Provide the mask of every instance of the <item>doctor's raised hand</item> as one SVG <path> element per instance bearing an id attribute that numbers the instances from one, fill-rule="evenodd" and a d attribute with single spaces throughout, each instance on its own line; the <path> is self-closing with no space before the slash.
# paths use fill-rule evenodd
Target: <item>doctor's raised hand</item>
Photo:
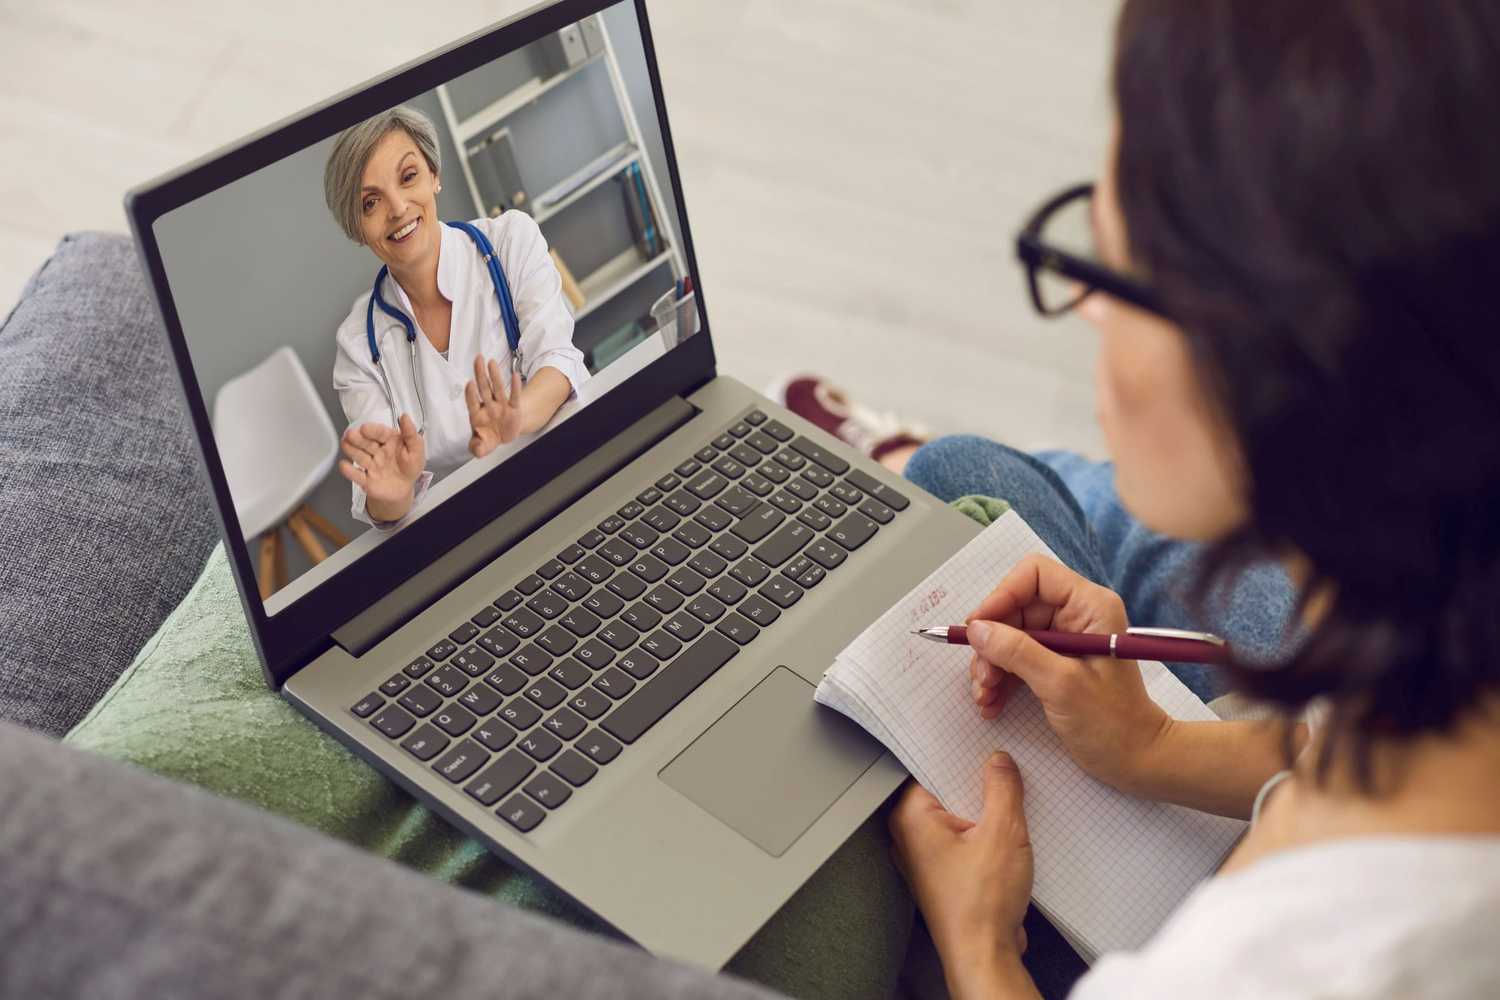
<path id="1" fill-rule="evenodd" d="M 486 456 L 498 446 L 515 440 L 525 429 L 525 396 L 519 371 L 512 371 L 508 392 L 504 386 L 503 370 L 498 362 L 478 355 L 474 360 L 475 378 L 467 383 L 465 393 L 472 432 L 468 449 L 477 459 Z"/>
<path id="2" fill-rule="evenodd" d="M 414 485 L 424 470 L 426 459 L 425 443 L 409 414 L 401 414 L 398 429 L 372 422 L 350 427 L 343 435 L 340 445 L 345 458 L 338 463 L 341 474 L 365 491 L 367 511 L 377 521 L 398 521 L 410 511 L 414 496 Z"/>

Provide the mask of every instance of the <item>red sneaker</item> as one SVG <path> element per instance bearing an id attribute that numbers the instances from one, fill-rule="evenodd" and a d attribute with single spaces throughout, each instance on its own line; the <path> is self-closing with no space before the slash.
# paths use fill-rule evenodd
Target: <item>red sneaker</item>
<path id="1" fill-rule="evenodd" d="M 877 460 L 890 451 L 907 446 L 918 446 L 930 439 L 930 434 L 919 425 L 908 423 L 888 412 L 878 412 L 853 401 L 843 391 L 826 380 L 813 375 L 798 375 L 779 381 L 767 389 L 766 394 L 792 412 L 814 424 L 865 454 Z"/>

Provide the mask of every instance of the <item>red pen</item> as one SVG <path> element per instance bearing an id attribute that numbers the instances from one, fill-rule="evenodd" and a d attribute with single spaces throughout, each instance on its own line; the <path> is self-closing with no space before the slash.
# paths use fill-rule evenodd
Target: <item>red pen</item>
<path id="1" fill-rule="evenodd" d="M 1213 634 L 1166 628 L 1131 627 L 1121 634 L 1089 634 L 1027 629 L 1023 631 L 1050 651 L 1069 656 L 1107 656 L 1124 659 L 1140 659 L 1209 664 L 1223 664 L 1229 660 L 1229 647 L 1225 640 Z M 966 625 L 914 629 L 912 633 L 930 641 L 968 645 Z"/>

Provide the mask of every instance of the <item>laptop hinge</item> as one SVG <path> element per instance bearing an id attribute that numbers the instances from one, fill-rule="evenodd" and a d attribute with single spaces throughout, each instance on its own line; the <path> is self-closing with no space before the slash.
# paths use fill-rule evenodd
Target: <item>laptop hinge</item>
<path id="1" fill-rule="evenodd" d="M 356 657 L 364 654 L 465 580 L 691 419 L 699 411 L 680 397 L 671 398 L 570 467 L 537 492 L 485 526 L 331 634 L 334 642 Z"/>

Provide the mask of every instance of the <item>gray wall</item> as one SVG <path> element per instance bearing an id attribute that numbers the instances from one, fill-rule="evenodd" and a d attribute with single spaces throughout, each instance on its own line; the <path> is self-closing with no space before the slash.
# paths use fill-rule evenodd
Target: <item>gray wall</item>
<path id="1" fill-rule="evenodd" d="M 367 249 L 350 243 L 336 227 L 322 199 L 322 172 L 332 137 L 160 218 L 154 226 L 171 291 L 209 413 L 219 387 L 286 344 L 298 352 L 340 434 L 346 423 L 331 384 L 335 331 L 357 297 L 369 289 L 379 263 Z M 508 119 L 527 189 L 538 193 L 625 138 L 604 64 L 601 60 Z M 629 244 L 613 183 L 599 187 L 599 212 L 584 203 L 549 221 L 544 231 L 579 277 Z M 676 233 L 674 204 L 633 6 L 624 2 L 604 13 L 626 87 Z M 455 98 L 482 106 L 536 74 L 533 54 L 523 49 L 454 81 Z M 438 208 L 444 218 L 473 218 L 476 213 L 434 91 L 408 99 L 439 124 L 444 182 Z M 317 510 L 353 535 L 364 528 L 349 517 L 349 486 L 335 470 L 310 497 Z M 671 282 L 670 272 L 654 276 L 643 292 L 597 312 L 586 321 L 601 327 L 644 312 L 659 284 Z M 288 549 L 291 578 L 307 568 L 295 544 Z"/>

